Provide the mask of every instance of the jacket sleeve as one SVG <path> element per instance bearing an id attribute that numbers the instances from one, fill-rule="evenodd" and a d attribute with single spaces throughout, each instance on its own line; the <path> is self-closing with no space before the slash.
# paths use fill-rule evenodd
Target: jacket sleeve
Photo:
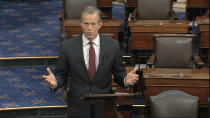
<path id="1" fill-rule="evenodd" d="M 68 69 L 69 71 L 68 65 L 68 61 L 66 55 L 65 50 L 63 45 L 61 45 L 59 53 L 59 57 L 56 65 L 55 74 L 55 78 L 57 82 L 57 86 L 54 88 L 50 90 L 54 93 L 55 92 L 60 88 L 67 82 L 68 78 L 68 71 L 69 73 Z"/>
<path id="2" fill-rule="evenodd" d="M 124 80 L 127 74 L 126 73 L 124 65 L 123 67 L 123 62 L 122 53 L 118 42 L 116 40 L 115 51 L 115 55 L 114 62 L 112 68 L 112 73 L 114 76 L 114 80 L 117 84 L 123 88 L 124 88 L 128 87 L 126 85 L 125 87 Z"/>

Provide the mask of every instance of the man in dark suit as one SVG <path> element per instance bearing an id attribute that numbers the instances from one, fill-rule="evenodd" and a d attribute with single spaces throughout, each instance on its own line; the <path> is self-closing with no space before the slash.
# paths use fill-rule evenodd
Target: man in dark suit
<path id="1" fill-rule="evenodd" d="M 81 25 L 83 32 L 83 34 L 65 41 L 61 44 L 58 62 L 56 66 L 55 75 L 47 67 L 48 75 L 43 75 L 43 77 L 47 83 L 51 86 L 53 92 L 60 88 L 65 84 L 66 84 L 68 75 L 70 76 L 70 92 L 68 98 L 68 106 L 67 117 L 74 118 L 86 118 L 93 117 L 98 118 L 105 117 L 105 102 L 102 100 L 98 100 L 93 102 L 83 101 L 80 98 L 87 93 L 111 93 L 112 83 L 112 74 L 114 75 L 114 79 L 121 87 L 125 88 L 129 85 L 134 85 L 138 79 L 138 75 L 136 74 L 137 68 L 135 68 L 130 72 L 126 75 L 125 69 L 122 64 L 122 57 L 119 45 L 117 41 L 111 38 L 106 37 L 98 33 L 98 31 L 102 25 L 101 15 L 101 11 L 94 7 L 88 6 L 82 11 L 81 16 Z M 95 112 L 92 115 L 92 109 Z"/>

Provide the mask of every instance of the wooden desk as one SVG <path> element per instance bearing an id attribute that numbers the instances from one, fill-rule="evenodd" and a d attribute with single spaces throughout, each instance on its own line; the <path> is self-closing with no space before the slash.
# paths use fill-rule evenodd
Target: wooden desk
<path id="1" fill-rule="evenodd" d="M 196 20 L 198 24 L 199 28 L 200 36 L 200 57 L 204 60 L 205 64 L 206 62 L 208 66 L 209 65 L 210 57 L 209 46 L 210 48 L 209 43 L 210 43 L 209 40 L 209 30 L 210 32 L 209 27 L 210 29 L 209 24 L 210 21 L 209 17 L 205 16 L 201 17 L 197 17 Z"/>
<path id="2" fill-rule="evenodd" d="M 145 83 L 146 95 L 146 100 L 148 105 L 149 101 L 149 96 L 152 96 L 157 94 L 163 91 L 171 89 L 175 89 L 182 90 L 192 95 L 200 97 L 199 98 L 200 107 L 201 106 L 206 106 L 208 105 L 209 89 L 209 69 L 162 69 L 158 68 L 154 69 L 148 68 L 147 69 L 143 69 L 143 75 Z"/>
<path id="3" fill-rule="evenodd" d="M 144 50 L 152 50 L 153 48 L 153 34 L 158 33 L 188 33 L 189 24 L 188 26 L 189 21 L 168 20 L 167 20 L 138 20 L 134 21 L 129 21 L 129 25 L 131 34 L 131 50 L 139 50 L 137 49 Z"/>
<path id="4" fill-rule="evenodd" d="M 196 8 L 204 7 L 208 7 L 209 0 L 187 0 L 187 7 L 198 7 Z"/>
<path id="5" fill-rule="evenodd" d="M 111 19 L 112 17 L 112 0 L 97 0 L 97 6 L 102 12 L 106 17 L 107 19 Z"/>
<path id="6" fill-rule="evenodd" d="M 127 0 L 126 3 L 126 7 L 135 7 L 136 9 L 137 5 L 137 0 Z"/>
<path id="7" fill-rule="evenodd" d="M 114 39 L 118 40 L 118 34 L 120 30 L 120 28 L 122 21 L 120 20 L 110 20 L 106 19 L 108 20 L 103 20 L 102 22 L 103 24 L 100 30 L 98 31 L 101 33 L 107 36 L 113 37 Z M 67 38 L 72 38 L 70 37 L 78 35 L 83 32 L 82 31 L 80 24 L 81 21 L 79 20 L 74 20 L 66 19 L 68 20 L 64 20 L 64 25 L 65 31 Z"/>
<path id="8" fill-rule="evenodd" d="M 209 4 L 209 0 L 187 0 L 186 13 L 186 17 L 192 16 L 192 20 L 193 19 L 197 16 L 201 16 L 202 15 L 201 11 L 202 13 L 202 8 L 208 8 Z M 198 11 L 196 13 L 196 10 L 200 10 Z"/>
<path id="9" fill-rule="evenodd" d="M 97 0 L 97 6 L 100 7 L 112 7 L 112 0 Z"/>
<path id="10" fill-rule="evenodd" d="M 127 0 L 126 3 L 126 7 L 135 7 L 136 9 L 137 4 L 137 0 Z"/>

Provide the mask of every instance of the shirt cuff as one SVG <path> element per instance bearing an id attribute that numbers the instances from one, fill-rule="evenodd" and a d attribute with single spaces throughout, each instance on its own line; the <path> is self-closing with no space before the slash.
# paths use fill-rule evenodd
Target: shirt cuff
<path id="1" fill-rule="evenodd" d="M 56 84 L 55 86 L 50 86 L 52 90 L 56 88 L 57 86 L 57 80 L 55 78 Z"/>
<path id="2" fill-rule="evenodd" d="M 128 76 L 125 76 L 124 81 L 124 85 L 127 90 L 131 89 L 130 88 L 130 86 L 126 84 L 125 80 L 126 82 L 126 77 Z"/>

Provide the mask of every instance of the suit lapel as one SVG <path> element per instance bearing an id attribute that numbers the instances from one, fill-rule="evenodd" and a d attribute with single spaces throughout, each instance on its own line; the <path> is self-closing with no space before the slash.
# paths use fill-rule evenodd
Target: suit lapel
<path id="1" fill-rule="evenodd" d="M 95 76 L 96 79 L 98 77 L 96 77 L 99 72 L 100 74 L 100 71 L 103 66 L 105 60 L 103 59 L 105 59 L 104 55 L 105 49 L 105 39 L 100 35 L 99 34 L 100 38 L 100 50 L 99 63 Z"/>

